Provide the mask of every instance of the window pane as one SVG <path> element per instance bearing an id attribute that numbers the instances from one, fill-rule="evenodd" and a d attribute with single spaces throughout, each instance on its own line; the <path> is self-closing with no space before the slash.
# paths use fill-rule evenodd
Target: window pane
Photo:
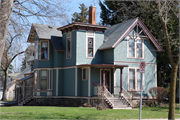
<path id="1" fill-rule="evenodd" d="M 129 47 L 134 47 L 134 39 L 129 39 Z"/>
<path id="2" fill-rule="evenodd" d="M 129 79 L 135 79 L 135 69 L 130 69 L 129 72 Z"/>
<path id="3" fill-rule="evenodd" d="M 48 51 L 47 44 L 49 43 L 45 42 L 42 42 L 41 45 L 41 59 L 47 59 L 47 53 L 48 55 L 47 49 Z"/>
<path id="4" fill-rule="evenodd" d="M 89 48 L 88 51 L 88 55 L 89 57 L 93 57 L 93 48 Z"/>
<path id="5" fill-rule="evenodd" d="M 137 48 L 142 48 L 142 41 L 141 40 L 137 40 Z"/>
<path id="6" fill-rule="evenodd" d="M 134 48 L 129 48 L 129 57 L 134 57 Z"/>
<path id="7" fill-rule="evenodd" d="M 142 49 L 137 49 L 137 57 L 142 57 Z"/>
<path id="8" fill-rule="evenodd" d="M 93 38 L 88 38 L 88 46 L 89 48 L 93 48 Z"/>
<path id="9" fill-rule="evenodd" d="M 47 89 L 47 71 L 46 70 L 42 70 L 41 73 L 41 89 Z"/>
<path id="10" fill-rule="evenodd" d="M 35 71 L 34 76 L 34 89 L 37 89 L 37 71 Z"/>
<path id="11" fill-rule="evenodd" d="M 130 89 L 135 89 L 135 80 L 130 80 Z"/>
<path id="12" fill-rule="evenodd" d="M 41 80 L 41 89 L 47 89 L 47 80 Z"/>

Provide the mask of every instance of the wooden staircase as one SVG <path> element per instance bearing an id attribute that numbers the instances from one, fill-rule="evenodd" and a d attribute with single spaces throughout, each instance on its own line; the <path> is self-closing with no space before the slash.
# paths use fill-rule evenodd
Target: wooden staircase
<path id="1" fill-rule="evenodd" d="M 31 101 L 32 99 L 33 101 L 33 96 L 31 96 L 27 97 L 24 101 L 23 103 L 23 101 L 19 103 L 18 102 L 18 106 L 22 106 Z"/>
<path id="2" fill-rule="evenodd" d="M 115 97 L 105 88 L 104 92 L 103 93 L 104 99 L 105 99 L 108 106 L 113 109 L 132 109 L 132 107 L 131 102 L 132 104 L 131 100 L 132 102 L 132 97 L 128 92 L 123 89 L 124 90 L 123 94 L 124 92 L 124 95 L 119 97 Z"/>

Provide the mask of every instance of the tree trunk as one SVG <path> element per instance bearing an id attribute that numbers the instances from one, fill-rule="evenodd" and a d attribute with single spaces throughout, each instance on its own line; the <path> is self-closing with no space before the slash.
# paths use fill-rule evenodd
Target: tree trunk
<path id="1" fill-rule="evenodd" d="M 4 49 L 6 39 L 7 39 L 8 28 L 11 15 L 13 6 L 13 0 L 1 0 L 0 11 L 0 49 L 1 47 L 0 54 L 0 62 L 1 64 L 1 60 Z"/>
<path id="2" fill-rule="evenodd" d="M 5 77 L 3 90 L 3 94 L 2 99 L 3 101 L 7 101 L 7 87 L 8 73 L 8 68 L 4 71 Z"/>
<path id="3" fill-rule="evenodd" d="M 171 73 L 170 89 L 170 95 L 169 110 L 168 119 L 171 120 L 175 120 L 175 105 L 176 91 L 176 83 L 177 77 L 178 65 L 174 65 L 176 66 L 172 66 Z"/>

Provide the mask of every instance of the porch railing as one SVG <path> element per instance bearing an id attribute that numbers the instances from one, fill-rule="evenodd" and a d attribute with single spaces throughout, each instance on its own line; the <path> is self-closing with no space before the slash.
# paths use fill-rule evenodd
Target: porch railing
<path id="1" fill-rule="evenodd" d="M 130 105 L 131 107 L 132 105 L 132 95 L 129 93 L 122 87 L 123 91 L 124 96 L 123 94 L 123 96 L 127 101 Z"/>
<path id="2" fill-rule="evenodd" d="M 114 96 L 108 91 L 106 87 L 104 87 L 104 92 L 103 90 L 104 96 L 108 102 L 112 105 L 113 108 L 114 104 Z"/>

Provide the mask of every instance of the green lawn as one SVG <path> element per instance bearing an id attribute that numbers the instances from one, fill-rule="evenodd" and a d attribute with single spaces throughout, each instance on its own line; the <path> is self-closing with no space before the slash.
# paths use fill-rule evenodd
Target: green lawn
<path id="1" fill-rule="evenodd" d="M 102 111 L 98 110 L 98 111 L 94 108 L 74 107 L 47 107 L 41 106 L 43 107 L 37 106 L 15 106 L 13 107 L 1 107 L 0 109 L 1 115 L 1 119 L 138 119 L 139 117 L 139 110 L 117 110 L 107 109 Z M 162 108 L 157 109 L 152 107 L 144 107 L 142 111 L 142 119 L 155 118 L 167 118 L 168 116 L 168 108 L 160 109 Z M 180 118 L 180 114 L 176 114 L 176 118 Z M 149 108 L 152 108 L 153 110 L 152 112 Z M 175 112 L 179 113 L 178 110 Z"/>

